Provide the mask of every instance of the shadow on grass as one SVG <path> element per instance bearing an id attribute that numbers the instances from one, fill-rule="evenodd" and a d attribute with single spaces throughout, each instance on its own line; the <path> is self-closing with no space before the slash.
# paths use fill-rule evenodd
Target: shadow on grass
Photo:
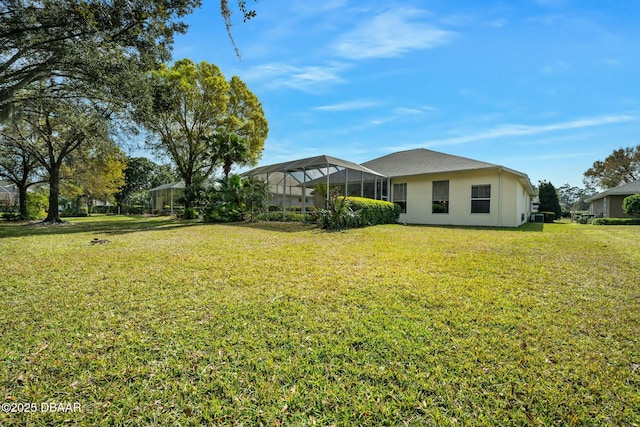
<path id="1" fill-rule="evenodd" d="M 95 233 L 111 235 L 124 234 L 145 231 L 159 231 L 203 225 L 203 223 L 193 220 L 183 220 L 172 217 L 155 217 L 151 218 L 119 216 L 93 216 L 81 219 L 73 218 L 60 224 L 48 225 L 38 222 L 0 222 L 0 238 L 42 235 L 59 235 L 81 233 Z"/>
<path id="2" fill-rule="evenodd" d="M 520 232 L 542 232 L 544 228 L 544 223 L 530 223 L 525 223 L 519 227 L 502 227 L 480 226 L 468 226 L 446 225 L 432 225 L 412 224 L 408 224 L 405 226 L 412 227 L 420 227 L 441 228 L 445 228 L 467 230 L 482 230 Z"/>
<path id="3" fill-rule="evenodd" d="M 290 233 L 303 232 L 316 229 L 321 231 L 317 225 L 312 223 L 305 223 L 293 221 L 286 222 L 276 221 L 256 221 L 254 222 L 230 223 L 224 224 L 227 225 L 255 229 L 259 229 L 269 231 Z"/>
<path id="4" fill-rule="evenodd" d="M 0 238 L 42 235 L 59 235 L 79 233 L 92 233 L 110 235 L 115 235 L 149 231 L 165 231 L 180 228 L 199 226 L 211 226 L 217 224 L 204 222 L 197 220 L 185 220 L 172 217 L 150 217 L 108 216 L 94 216 L 86 218 L 74 218 L 64 223 L 53 225 L 47 225 L 37 222 L 0 222 Z M 227 223 L 222 225 L 286 233 L 306 232 L 312 230 L 322 231 L 317 224 L 296 222 L 257 221 L 255 222 Z M 405 225 L 409 227 L 424 227 L 478 230 L 513 231 L 522 232 L 543 232 L 544 223 L 526 223 L 519 227 L 491 227 L 440 225 Z"/>

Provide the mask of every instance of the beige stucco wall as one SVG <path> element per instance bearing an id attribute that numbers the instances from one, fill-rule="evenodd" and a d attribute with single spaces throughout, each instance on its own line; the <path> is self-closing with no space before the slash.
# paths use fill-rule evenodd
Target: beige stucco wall
<path id="1" fill-rule="evenodd" d="M 601 216 L 607 218 L 629 218 L 630 216 L 625 213 L 622 206 L 624 199 L 628 196 L 609 195 L 591 202 L 590 212 L 598 216 Z"/>
<path id="2" fill-rule="evenodd" d="M 604 216 L 605 207 L 604 198 L 602 199 L 594 200 L 591 204 L 590 208 L 590 212 L 598 216 Z"/>
<path id="3" fill-rule="evenodd" d="M 391 179 L 391 185 L 407 183 L 407 212 L 400 215 L 400 221 L 411 224 L 493 226 L 516 227 L 529 220 L 530 212 L 530 196 L 524 188 L 516 175 L 505 171 L 490 170 L 484 171 L 397 177 Z M 491 185 L 491 204 L 490 213 L 471 213 L 471 185 Z M 449 180 L 449 213 L 432 213 L 432 181 Z"/>

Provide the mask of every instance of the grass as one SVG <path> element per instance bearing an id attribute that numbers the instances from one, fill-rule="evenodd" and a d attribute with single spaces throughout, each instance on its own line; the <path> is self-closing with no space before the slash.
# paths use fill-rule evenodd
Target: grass
<path id="1" fill-rule="evenodd" d="M 0 224 L 2 310 L 0 316 L 0 403 L 80 403 L 80 412 L 0 413 L 1 426 L 79 425 L 84 426 L 194 425 L 417 426 L 434 425 L 629 426 L 640 425 L 640 226 L 612 227 L 566 224 L 531 224 L 517 230 L 387 225 L 330 234 L 301 224 L 204 225 L 196 222 L 116 217 L 96 217 L 73 220 L 69 225 L 48 227 Z M 104 244 L 90 244 L 93 238 L 110 240 Z"/>

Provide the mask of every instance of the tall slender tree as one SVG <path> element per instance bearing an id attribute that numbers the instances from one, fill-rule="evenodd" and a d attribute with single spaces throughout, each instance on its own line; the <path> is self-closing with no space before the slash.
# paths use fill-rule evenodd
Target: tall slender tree
<path id="1" fill-rule="evenodd" d="M 551 182 L 541 181 L 538 188 L 539 202 L 539 212 L 554 212 L 555 216 L 557 219 L 561 218 L 561 209 L 559 201 L 558 194 L 555 188 Z"/>

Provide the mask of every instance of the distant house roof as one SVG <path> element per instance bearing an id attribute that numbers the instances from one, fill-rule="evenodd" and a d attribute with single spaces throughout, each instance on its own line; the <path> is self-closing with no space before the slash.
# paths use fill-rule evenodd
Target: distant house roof
<path id="1" fill-rule="evenodd" d="M 586 198 L 586 202 L 592 202 L 596 200 L 604 198 L 611 195 L 623 195 L 625 196 L 635 194 L 640 194 L 640 179 L 632 182 L 624 184 L 597 194 L 587 199 Z"/>

